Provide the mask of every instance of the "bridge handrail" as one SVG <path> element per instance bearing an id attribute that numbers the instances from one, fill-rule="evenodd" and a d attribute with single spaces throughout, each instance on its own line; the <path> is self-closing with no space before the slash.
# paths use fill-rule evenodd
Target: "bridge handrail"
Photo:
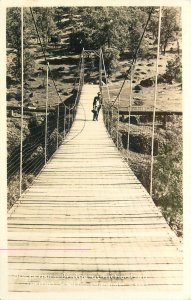
<path id="1" fill-rule="evenodd" d="M 15 183 L 17 175 L 19 174 L 19 196 L 23 193 L 24 186 L 26 186 L 26 182 L 25 177 L 29 178 L 27 174 L 33 174 L 37 175 L 59 146 L 61 142 L 61 129 L 63 134 L 62 140 L 65 138 L 71 127 L 76 113 L 76 109 L 84 82 L 84 49 L 81 53 L 78 66 L 78 73 L 73 86 L 76 88 L 76 82 L 78 85 L 75 100 L 73 105 L 68 105 L 62 100 L 53 77 L 51 70 L 38 30 L 35 18 L 31 7 L 30 10 L 35 26 L 37 34 L 47 67 L 47 73 L 46 102 L 44 109 L 45 117 L 40 116 L 35 113 L 42 112 L 40 108 L 35 109 L 24 108 L 23 99 L 20 107 L 15 108 L 11 106 L 12 110 L 20 110 L 21 114 L 20 116 L 21 122 L 21 133 L 20 146 L 14 146 L 16 150 L 14 157 L 8 157 L 7 165 L 8 175 L 8 187 Z M 49 73 L 59 100 L 54 109 L 52 107 L 48 107 L 48 87 Z M 29 113 L 30 112 L 34 114 L 30 116 L 30 123 L 33 118 L 34 120 L 34 125 L 30 124 L 29 135 L 26 132 L 24 138 L 23 134 L 24 122 L 27 122 L 28 117 L 24 119 L 24 113 Z M 61 115 L 62 111 L 60 111 L 60 104 L 62 104 L 64 108 L 63 118 Z M 30 162 L 32 154 L 36 157 L 33 164 Z M 50 135 L 54 134 L 54 130 L 56 130 L 56 139 Z M 11 112 L 10 117 L 14 117 Z M 22 21 L 23 19 L 23 11 L 22 13 Z M 53 117 L 50 116 L 53 112 Z M 22 23 L 22 29 L 23 27 L 23 21 Z M 57 110 L 57 116 L 55 113 Z"/>

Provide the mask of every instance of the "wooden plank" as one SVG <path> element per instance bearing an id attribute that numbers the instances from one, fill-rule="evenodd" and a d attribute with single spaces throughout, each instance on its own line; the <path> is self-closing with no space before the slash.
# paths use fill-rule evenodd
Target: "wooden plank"
<path id="1" fill-rule="evenodd" d="M 35 263 L 69 263 L 73 262 L 76 263 L 81 263 L 81 262 L 89 264 L 93 264 L 97 262 L 98 264 L 98 262 L 103 265 L 108 263 L 112 263 L 117 259 L 117 260 L 119 264 L 135 265 L 141 265 L 143 264 L 152 266 L 160 264 L 161 265 L 167 265 L 177 264 L 181 266 L 182 260 L 181 256 L 177 258 L 175 257 L 170 256 L 162 257 L 147 257 L 143 256 L 131 257 L 122 256 L 120 257 L 116 257 L 116 255 L 112 256 L 102 256 L 90 258 L 88 257 L 81 257 L 80 255 L 76 255 L 76 257 L 71 257 L 69 253 L 66 260 L 64 257 L 60 256 L 43 256 L 45 257 L 39 256 L 29 255 L 19 256 L 12 254 L 14 255 L 9 256 L 9 261 L 12 262 L 17 263 L 18 259 L 19 261 L 24 260 L 22 261 L 26 263 L 31 261 Z M 81 261 L 78 261 L 80 257 Z"/>
<path id="2" fill-rule="evenodd" d="M 96 261 L 93 264 L 92 259 L 88 265 L 85 258 L 83 262 L 79 262 L 75 263 L 73 258 L 71 262 L 55 263 L 57 262 L 51 263 L 41 263 L 43 262 L 34 263 L 32 259 L 24 264 L 22 260 L 22 269 L 24 272 L 29 271 L 40 270 L 47 271 L 53 269 L 56 271 L 89 271 L 87 272 L 94 271 L 108 271 L 108 263 L 110 267 L 110 272 L 118 271 L 123 272 L 136 272 L 141 270 L 141 272 L 153 271 L 168 274 L 171 272 L 173 276 L 178 276 L 182 275 L 182 271 L 181 264 L 155 264 L 151 265 L 147 264 L 141 264 L 137 265 L 137 264 L 131 265 L 123 263 L 119 264 L 118 260 L 113 261 L 113 262 L 105 260 L 105 264 L 101 264 Z M 10 273 L 17 273 L 20 269 L 21 262 L 13 263 L 9 262 L 10 266 L 9 270 L 14 270 Z M 68 257 L 67 260 L 68 262 Z"/>
<path id="3" fill-rule="evenodd" d="M 107 284 L 111 285 L 114 283 L 119 283 L 122 285 L 132 285 L 136 286 L 151 285 L 163 284 L 172 285 L 182 285 L 182 274 L 178 271 L 174 271 L 174 276 L 170 276 L 172 272 L 164 271 L 145 271 L 144 274 L 140 271 L 135 272 L 124 272 L 120 271 L 118 272 L 106 271 L 100 272 L 102 271 L 89 272 L 81 271 L 54 271 L 46 271 L 40 270 L 39 272 L 30 270 L 31 273 L 24 271 L 22 277 L 17 271 L 11 270 L 10 283 L 25 284 L 31 285 L 32 283 L 43 284 L 47 284 L 51 281 L 55 285 L 66 284 L 75 285 L 76 278 L 80 284 L 88 282 L 92 284 L 99 285 L 100 282 L 107 282 Z"/>

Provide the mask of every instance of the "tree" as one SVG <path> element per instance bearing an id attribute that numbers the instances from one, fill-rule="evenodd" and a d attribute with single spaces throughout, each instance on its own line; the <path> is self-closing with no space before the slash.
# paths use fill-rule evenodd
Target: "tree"
<path id="1" fill-rule="evenodd" d="M 81 15 L 81 19 L 77 21 L 74 31 L 70 35 L 70 48 L 77 53 L 81 52 L 83 48 L 87 50 L 90 49 L 97 50 L 102 48 L 105 58 L 106 64 L 106 68 L 110 76 L 115 69 L 117 62 L 119 58 L 119 53 L 124 51 L 127 46 L 128 41 L 127 18 L 127 9 L 119 7 L 86 7 L 78 9 Z"/>
<path id="2" fill-rule="evenodd" d="M 129 18 L 128 16 L 129 24 L 129 44 L 128 49 L 129 47 L 130 52 L 133 52 L 139 41 L 143 30 L 143 27 L 146 21 L 148 13 L 153 9 L 153 14 L 152 12 L 151 18 L 148 25 L 147 32 L 150 31 L 156 44 L 157 43 L 158 37 L 159 13 L 159 9 L 150 7 L 145 8 L 141 7 L 132 7 L 128 9 Z M 160 44 L 161 52 L 166 53 L 166 49 L 170 41 L 177 40 L 177 46 L 179 49 L 178 39 L 178 35 L 180 31 L 179 17 L 180 13 L 179 9 L 171 7 L 172 8 L 162 8 L 161 33 L 161 37 Z M 148 45 L 147 41 L 143 38 L 140 49 L 139 53 L 144 55 L 148 49 Z"/>
<path id="3" fill-rule="evenodd" d="M 112 74 L 116 69 L 118 65 L 119 54 L 119 50 L 115 48 L 107 48 L 106 50 L 105 48 L 104 55 L 104 60 L 106 71 L 108 75 L 109 76 L 113 75 Z"/>
<path id="4" fill-rule="evenodd" d="M 12 61 L 8 65 L 8 72 L 15 77 L 20 81 L 21 75 L 21 9 L 17 7 L 13 8 L 8 8 L 7 15 L 7 32 L 6 30 L 7 38 L 7 46 L 11 47 L 13 51 L 13 57 Z M 30 76 L 34 69 L 34 60 L 35 56 L 34 52 L 30 51 L 29 45 L 33 37 L 37 35 L 36 31 L 31 14 L 29 8 L 25 8 L 23 12 L 24 18 L 24 33 L 23 37 L 24 53 L 24 71 L 25 79 Z M 54 21 L 55 9 L 53 8 L 39 7 L 41 8 L 33 8 L 33 11 L 39 33 L 45 51 L 46 51 L 50 36 L 55 33 L 57 29 L 56 25 Z"/>
<path id="5" fill-rule="evenodd" d="M 91 7 L 87 8 L 80 9 L 81 14 L 80 25 L 78 20 L 75 27 L 76 29 L 70 39 L 75 39 L 75 33 L 77 38 L 76 41 L 77 45 L 76 48 L 97 49 L 101 47 L 109 48 L 116 47 L 122 49 L 126 46 L 127 42 L 127 33 L 125 29 L 126 16 L 124 12 L 121 8 L 107 7 Z M 82 38 L 78 39 L 80 35 Z"/>
<path id="6" fill-rule="evenodd" d="M 8 8 L 7 11 L 7 26 L 6 35 L 7 47 L 10 47 L 14 49 L 14 56 L 11 63 L 9 64 L 8 65 L 8 71 L 13 75 L 20 81 L 21 69 L 21 9 L 19 8 Z"/>
<path id="7" fill-rule="evenodd" d="M 40 36 L 43 44 L 43 45 L 45 52 L 49 41 L 50 36 L 54 34 L 57 30 L 57 28 L 54 20 L 55 14 L 55 9 L 51 7 L 52 8 L 46 7 L 42 7 L 38 8 L 33 8 L 34 13 L 39 33 Z"/>
<path id="8" fill-rule="evenodd" d="M 64 17 L 67 17 L 69 19 L 69 23 L 72 24 L 73 21 L 78 13 L 79 9 L 78 7 L 56 7 L 54 13 L 54 21 L 55 21 L 58 28 L 61 29 L 65 28 L 65 27 L 67 23 Z"/>
<path id="9" fill-rule="evenodd" d="M 124 53 L 128 49 L 131 56 L 134 54 L 138 45 L 144 29 L 144 26 L 148 17 L 148 13 L 151 11 L 151 7 L 146 10 L 142 8 L 136 7 L 89 7 L 87 8 L 80 9 L 81 16 L 80 23 L 79 22 L 73 27 L 77 29 L 70 35 L 70 45 L 72 45 L 72 49 L 77 52 L 83 48 L 88 49 L 98 49 L 101 47 L 104 49 L 111 48 L 120 50 L 120 54 Z M 147 51 L 147 41 L 143 38 L 139 51 L 139 55 L 144 55 Z"/>
<path id="10" fill-rule="evenodd" d="M 131 56 L 134 55 L 140 41 L 147 19 L 147 12 L 138 7 L 132 7 L 128 9 L 128 49 Z M 144 39 L 143 39 L 139 48 L 139 50 L 138 55 L 141 56 L 146 54 L 148 50 L 148 42 Z"/>
<path id="11" fill-rule="evenodd" d="M 6 33 L 7 43 L 7 47 L 8 47 L 12 48 L 13 56 L 12 61 L 8 63 L 8 72 L 13 76 L 20 82 L 21 78 L 21 9 L 19 8 L 9 8 L 7 12 L 7 29 Z M 24 32 L 23 36 L 24 64 L 24 70 L 25 78 L 27 78 L 32 72 L 34 68 L 34 53 L 31 52 L 28 48 L 30 36 L 29 31 L 31 27 L 30 21 L 28 17 L 28 14 L 26 10 L 24 10 Z"/>
<path id="12" fill-rule="evenodd" d="M 164 8 L 162 9 L 161 28 L 161 38 L 160 43 L 161 53 L 162 51 L 165 56 L 166 50 L 166 49 L 170 41 L 178 40 L 177 39 L 177 37 L 180 30 L 179 17 L 179 10 L 176 8 L 171 7 L 169 8 Z M 158 10 L 155 10 L 155 13 L 152 18 L 149 25 L 149 29 L 152 34 L 155 41 L 157 44 L 158 36 L 158 25 L 159 19 L 158 14 Z"/>
<path id="13" fill-rule="evenodd" d="M 180 29 L 179 27 L 178 20 L 178 11 L 176 8 L 172 8 L 164 8 L 162 12 L 161 29 L 161 48 L 164 54 L 166 53 L 166 49 L 169 42 L 175 40 L 176 40 L 176 36 Z"/>
<path id="14" fill-rule="evenodd" d="M 153 36 L 154 41 L 157 41 L 158 37 L 158 13 L 156 14 L 155 12 L 151 18 L 151 19 L 148 25 L 148 32 L 149 30 L 152 34 L 152 38 Z"/>

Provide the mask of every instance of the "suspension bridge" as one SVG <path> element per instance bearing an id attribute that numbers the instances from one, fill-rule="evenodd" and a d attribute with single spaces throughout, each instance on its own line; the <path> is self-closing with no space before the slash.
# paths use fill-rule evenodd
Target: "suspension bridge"
<path id="1" fill-rule="evenodd" d="M 65 140 L 35 180 L 33 185 L 25 192 L 9 212 L 8 226 L 9 230 L 9 267 L 10 291 L 38 291 L 53 290 L 64 291 L 66 285 L 91 285 L 126 286 L 138 290 L 142 288 L 163 290 L 170 289 L 178 290 L 182 283 L 182 265 L 181 252 L 178 240 L 151 199 L 149 195 L 119 154 L 104 125 L 102 114 L 98 122 L 92 122 L 91 110 L 92 106 L 92 99 L 98 90 L 98 86 L 92 85 L 84 85 L 82 91 L 76 117 L 69 134 Z"/>
<path id="2" fill-rule="evenodd" d="M 123 88 L 120 91 L 115 100 L 111 101 L 110 93 L 102 51 L 87 51 L 83 50 L 80 58 L 78 82 L 75 83 L 75 99 L 73 103 L 68 105 L 62 103 L 54 81 L 53 83 L 60 101 L 55 109 L 48 106 L 48 96 L 50 67 L 45 57 L 47 69 L 46 105 L 43 109 L 43 122 L 31 125 L 31 138 L 23 143 L 23 116 L 25 112 L 22 98 L 21 113 L 21 145 L 20 150 L 8 165 L 8 180 L 20 169 L 20 197 L 8 212 L 8 228 L 9 292 L 28 292 L 65 291 L 66 287 L 87 286 L 102 286 L 106 287 L 117 286 L 125 287 L 128 291 L 170 291 L 177 292 L 182 290 L 183 282 L 183 275 L 182 250 L 179 241 L 152 200 L 152 182 L 154 151 L 154 125 L 152 129 L 151 162 L 151 184 L 150 195 L 146 190 L 130 168 L 125 159 L 120 155 L 120 134 L 119 130 L 120 104 Z M 84 82 L 84 60 L 90 52 L 99 57 L 99 84 L 88 84 Z M 128 151 L 130 144 L 130 133 L 132 129 L 131 118 L 131 113 L 143 114 L 148 110 L 139 108 L 133 110 L 132 103 L 132 83 L 133 73 L 131 68 L 130 88 L 130 100 L 127 114 L 129 118 L 128 123 Z M 98 91 L 101 91 L 103 102 L 98 121 L 92 121 L 92 102 Z M 24 174 L 38 174 L 29 188 L 23 191 Z M 156 112 L 156 91 L 155 89 L 155 103 L 152 111 L 154 124 Z M 34 152 L 42 154 L 38 157 L 34 156 Z"/>

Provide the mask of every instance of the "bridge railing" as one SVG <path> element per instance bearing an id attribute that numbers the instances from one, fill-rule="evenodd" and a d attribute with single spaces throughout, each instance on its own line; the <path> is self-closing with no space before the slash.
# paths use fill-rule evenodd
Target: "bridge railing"
<path id="1" fill-rule="evenodd" d="M 157 58 L 150 71 L 155 74 L 155 78 L 149 88 L 143 88 L 136 79 L 136 71 L 143 62 L 138 62 L 138 60 L 132 64 L 130 73 L 123 83 L 111 80 L 109 81 L 104 68 L 104 63 L 101 64 L 100 77 L 105 79 L 101 81 L 100 88 L 102 95 L 104 123 L 115 144 L 129 164 L 136 175 L 156 202 L 160 199 L 166 199 L 166 205 L 170 211 L 174 204 L 168 202 L 172 196 L 172 188 L 174 179 L 181 187 L 181 182 L 179 174 L 181 171 L 181 159 L 180 157 L 182 148 L 181 144 L 182 138 L 181 134 L 182 122 L 181 99 L 173 104 L 173 98 L 170 104 L 165 95 L 165 90 L 162 91 L 162 98 L 158 91 L 158 74 L 159 52 L 159 44 L 157 50 Z M 171 160 L 173 149 L 173 136 L 176 132 L 180 138 L 175 146 L 177 149 L 179 158 L 177 175 L 172 175 L 173 172 L 176 173 L 176 168 L 173 162 L 171 162 L 172 172 L 167 166 Z M 166 189 L 164 188 L 165 184 L 169 187 Z M 177 200 L 177 207 L 179 205 Z"/>
<path id="2" fill-rule="evenodd" d="M 22 102 L 23 107 L 18 107 L 13 112 L 13 109 L 8 109 L 8 124 L 12 123 L 17 137 L 16 143 L 13 144 L 10 136 L 8 142 L 7 174 L 8 182 L 8 206 L 11 207 L 14 202 L 18 199 L 27 187 L 31 185 L 35 177 L 43 168 L 54 153 L 63 142 L 74 121 L 83 84 L 84 73 L 82 64 L 83 52 L 80 58 L 80 60 L 78 77 L 77 77 L 74 84 L 73 95 L 64 101 L 62 101 L 61 96 L 55 91 L 55 96 L 58 100 L 56 105 L 49 98 L 49 80 L 50 68 L 47 64 L 47 85 L 46 83 L 44 98 L 42 94 L 41 103 L 43 98 L 44 100 L 44 106 L 39 109 L 34 107 L 25 107 Z"/>

